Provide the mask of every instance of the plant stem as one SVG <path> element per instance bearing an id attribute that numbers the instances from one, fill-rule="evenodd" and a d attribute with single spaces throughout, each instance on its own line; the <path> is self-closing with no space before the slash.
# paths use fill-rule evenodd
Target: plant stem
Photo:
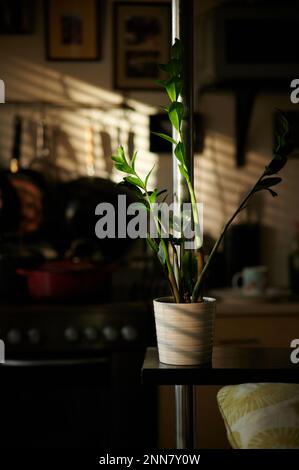
<path id="1" fill-rule="evenodd" d="M 169 277 L 170 282 L 172 286 L 173 294 L 175 298 L 176 303 L 180 303 L 180 296 L 176 280 L 174 275 L 173 268 L 170 262 L 168 250 L 165 242 L 163 238 L 160 238 L 160 243 L 162 244 L 162 248 L 164 253 L 166 263 L 168 271 Z"/>
<path id="2" fill-rule="evenodd" d="M 241 203 L 228 221 L 223 228 L 221 233 L 218 239 L 215 243 L 210 254 L 206 263 L 204 266 L 202 271 L 195 285 L 192 295 L 192 302 L 197 302 L 199 296 L 199 292 L 205 275 L 214 256 L 217 250 L 223 239 L 226 232 L 231 224 L 235 218 L 241 211 L 250 198 L 252 197 L 255 191 L 256 187 L 262 179 L 264 175 L 264 172 L 258 180 L 253 187 L 249 192 L 244 198 Z"/>
<path id="3" fill-rule="evenodd" d="M 177 284 L 180 295 L 180 297 L 181 299 L 183 294 L 182 289 L 182 279 L 180 267 L 179 262 L 177 249 L 175 245 L 175 244 L 170 241 L 173 251 L 173 256 L 175 269 L 177 274 L 176 279 Z"/>
<path id="4" fill-rule="evenodd" d="M 169 281 L 172 287 L 172 290 L 175 300 L 176 303 L 180 303 L 180 295 L 178 287 L 174 273 L 173 268 L 170 262 L 169 257 L 168 249 L 164 239 L 163 238 L 161 232 L 160 224 L 155 215 L 155 213 L 152 209 L 152 205 L 146 188 L 145 187 L 146 198 L 150 208 L 150 210 L 153 216 L 157 230 L 159 238 L 163 251 L 167 268 L 168 272 Z"/>
<path id="5" fill-rule="evenodd" d="M 189 177 L 188 176 L 187 183 L 189 192 L 191 200 L 192 212 L 194 225 L 195 233 L 195 239 L 196 249 L 200 249 L 202 245 L 202 241 L 199 232 L 200 229 L 199 220 L 197 208 L 197 204 L 195 194 Z"/>
<path id="6" fill-rule="evenodd" d="M 159 219 L 156 218 L 155 213 L 152 208 L 152 204 L 149 196 L 145 182 L 143 188 L 145 192 L 147 202 L 154 219 L 158 234 L 159 238 L 163 251 L 168 272 L 168 279 L 171 286 L 171 289 L 175 299 L 175 303 L 180 303 L 180 295 L 178 287 L 174 273 L 173 268 L 170 262 L 169 257 L 168 249 L 164 239 L 163 239 L 160 226 Z M 141 181 L 142 181 L 133 167 L 133 174 Z"/>
<path id="7" fill-rule="evenodd" d="M 204 256 L 202 246 L 202 242 L 200 234 L 200 227 L 198 214 L 197 207 L 197 203 L 195 194 L 194 189 L 192 184 L 187 166 L 185 164 L 186 171 L 185 180 L 187 184 L 188 190 L 190 197 L 192 210 L 192 214 L 195 232 L 195 241 L 197 261 L 198 273 L 198 277 L 200 276 L 204 267 Z M 181 132 L 179 132 L 179 139 L 183 144 L 183 136 Z M 199 284 L 197 298 L 199 298 L 200 286 Z M 191 297 L 193 300 L 193 295 Z M 183 246 L 182 249 L 183 251 Z"/>

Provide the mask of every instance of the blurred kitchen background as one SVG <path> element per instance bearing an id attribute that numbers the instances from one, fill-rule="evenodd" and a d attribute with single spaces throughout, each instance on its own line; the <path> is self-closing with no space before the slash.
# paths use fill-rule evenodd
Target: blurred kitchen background
<path id="1" fill-rule="evenodd" d="M 154 86 L 157 70 L 143 61 L 150 56 L 159 64 L 165 59 L 161 39 L 169 37 L 171 27 L 169 1 L 137 1 L 135 15 L 149 15 L 147 39 L 140 59 L 141 46 L 132 49 L 138 59 L 122 65 L 131 49 L 124 47 L 124 36 L 141 33 L 135 23 L 121 19 L 135 17 L 127 3 L 108 0 L 50 2 L 0 0 L 0 77 L 5 83 L 5 104 L 0 104 L 0 334 L 5 343 L 10 366 L 3 368 L 2 402 L 9 404 L 4 412 L 5 432 L 0 438 L 4 446 L 73 446 L 174 447 L 172 389 L 144 389 L 140 384 L 140 370 L 145 348 L 156 343 L 150 300 L 168 292 L 162 276 L 143 240 L 98 240 L 94 234 L 96 205 L 104 200 L 116 204 L 117 195 L 124 191 L 114 184 L 121 178 L 113 168 L 110 157 L 121 143 L 129 152 L 138 149 L 138 169 L 144 177 L 155 163 L 151 184 L 172 191 L 172 157 L 169 149 L 151 135 L 150 131 L 168 130 L 160 106 L 168 104 L 164 93 Z M 230 230 L 217 258 L 206 288 L 220 299 L 216 327 L 217 344 L 288 346 L 299 327 L 299 225 L 298 202 L 299 154 L 296 150 L 299 112 L 290 99 L 292 81 L 299 74 L 298 1 L 232 1 L 194 0 L 195 146 L 195 184 L 198 200 L 204 204 L 204 233 L 207 252 L 224 224 L 244 194 L 256 180 L 271 157 L 278 109 L 288 112 L 293 130 L 294 152 L 281 174 L 283 181 L 274 200 L 270 194 L 257 195 Z M 227 447 L 215 399 L 216 387 L 199 389 L 199 411 L 209 416 L 209 426 L 202 430 L 199 419 L 199 447 Z M 250 266 L 264 266 L 268 274 L 267 289 L 248 300 L 239 288 L 232 289 L 232 276 Z M 56 19 L 63 14 L 64 48 L 59 46 Z M 149 14 L 141 9 L 146 3 L 153 11 Z M 78 28 L 77 17 L 83 19 Z M 69 57 L 62 55 L 69 48 Z M 78 43 L 84 43 L 78 53 Z"/>

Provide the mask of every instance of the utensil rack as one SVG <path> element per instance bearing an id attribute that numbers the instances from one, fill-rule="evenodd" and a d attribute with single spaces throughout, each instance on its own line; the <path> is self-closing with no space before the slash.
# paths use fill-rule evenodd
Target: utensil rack
<path id="1" fill-rule="evenodd" d="M 8 100 L 3 104 L 11 106 L 19 106 L 30 107 L 43 108 L 66 109 L 82 109 L 99 110 L 108 111 L 113 109 L 117 110 L 134 111 L 134 108 L 125 102 L 118 104 L 96 104 L 80 102 L 59 102 L 32 100 Z"/>

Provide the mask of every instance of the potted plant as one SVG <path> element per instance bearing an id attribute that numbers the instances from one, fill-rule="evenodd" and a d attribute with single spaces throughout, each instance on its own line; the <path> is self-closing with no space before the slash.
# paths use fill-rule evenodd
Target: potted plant
<path id="1" fill-rule="evenodd" d="M 281 178 L 276 176 L 286 163 L 288 147 L 286 140 L 288 129 L 288 121 L 282 112 L 280 118 L 280 130 L 272 159 L 261 175 L 224 226 L 208 257 L 204 259 L 202 241 L 196 197 L 185 155 L 185 146 L 182 133 L 182 123 L 184 115 L 184 106 L 181 100 L 181 95 L 184 84 L 182 65 L 182 49 L 180 41 L 176 40 L 171 49 L 170 63 L 160 66 L 168 75 L 168 79 L 158 82 L 165 88 L 171 104 L 165 108 L 177 138 L 163 134 L 157 134 L 162 138 L 172 143 L 180 171 L 188 189 L 192 216 L 183 214 L 177 221 L 174 215 L 166 231 L 163 217 L 157 208 L 158 204 L 165 200 L 164 192 L 157 189 L 149 190 L 150 171 L 145 179 L 141 178 L 135 167 L 137 152 L 130 158 L 126 155 L 123 147 L 119 147 L 116 155 L 112 156 L 116 169 L 126 174 L 122 183 L 131 189 L 140 205 L 150 216 L 155 228 L 155 237 L 148 231 L 147 240 L 150 247 L 157 256 L 168 280 L 171 296 L 154 300 L 154 308 L 160 362 L 179 365 L 198 365 L 211 361 L 213 341 L 213 334 L 216 300 L 203 296 L 203 284 L 216 252 L 232 222 L 245 207 L 251 198 L 258 192 L 266 190 L 274 197 L 278 194 L 271 188 L 281 182 Z M 185 229 L 186 221 L 192 228 L 193 249 L 186 249 Z"/>

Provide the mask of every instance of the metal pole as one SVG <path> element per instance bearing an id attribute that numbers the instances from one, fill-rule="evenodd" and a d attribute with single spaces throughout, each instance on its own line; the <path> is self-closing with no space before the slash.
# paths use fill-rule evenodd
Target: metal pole
<path id="1" fill-rule="evenodd" d="M 183 122 L 182 130 L 186 153 L 186 160 L 193 183 L 193 169 L 194 165 L 193 144 L 193 0 L 172 0 L 172 43 L 177 38 L 181 40 L 184 52 L 183 57 L 183 72 L 184 86 L 182 94 L 182 102 L 185 108 L 185 114 Z M 193 449 L 194 444 L 193 421 L 193 386 L 189 385 L 175 385 L 175 392 L 176 433 L 176 445 L 177 449 Z M 173 202 L 179 211 L 183 202 L 189 202 L 189 195 L 188 190 L 178 168 L 178 164 L 174 155 L 173 157 Z M 174 130 L 174 138 L 177 137 Z"/>
<path id="2" fill-rule="evenodd" d="M 194 449 L 193 417 L 193 385 L 175 385 L 175 396 L 176 418 L 176 449 Z"/>
<path id="3" fill-rule="evenodd" d="M 193 184 L 194 151 L 193 146 L 193 51 L 193 0 L 172 0 L 172 43 L 177 38 L 181 40 L 183 51 L 183 79 L 184 83 L 181 100 L 184 106 L 185 112 L 182 125 L 182 132 L 186 155 L 186 161 Z M 183 202 L 190 202 L 189 192 L 185 181 L 179 170 L 177 160 L 175 157 L 173 147 L 173 192 L 174 214 L 179 220 Z M 181 259 L 184 251 L 177 247 L 179 266 L 181 263 Z M 177 140 L 177 134 L 174 128 L 173 133 L 174 140 Z M 182 235 L 178 232 L 174 232 L 174 236 L 178 238 Z M 174 265 L 175 274 L 178 280 L 178 273 Z"/>
<path id="4" fill-rule="evenodd" d="M 182 0 L 172 0 L 172 44 L 174 43 L 176 38 L 181 39 L 180 19 L 181 9 Z M 174 155 L 174 146 L 173 149 L 173 159 L 172 164 L 173 162 L 173 201 L 175 205 L 178 204 L 178 207 L 182 198 L 181 195 L 182 179 L 179 170 L 177 161 Z M 176 141 L 177 136 L 177 132 L 173 126 L 173 137 Z"/>
<path id="5" fill-rule="evenodd" d="M 193 147 L 193 85 L 194 81 L 193 74 L 193 0 L 172 0 L 172 43 L 177 38 L 181 40 L 184 52 L 183 57 L 183 73 L 184 85 L 182 95 L 182 99 L 185 109 L 185 114 L 182 127 L 183 139 L 185 145 L 187 162 L 193 183 L 194 152 Z M 190 200 L 186 185 L 180 172 L 179 172 L 177 160 L 173 156 L 173 201 L 179 205 Z"/>

